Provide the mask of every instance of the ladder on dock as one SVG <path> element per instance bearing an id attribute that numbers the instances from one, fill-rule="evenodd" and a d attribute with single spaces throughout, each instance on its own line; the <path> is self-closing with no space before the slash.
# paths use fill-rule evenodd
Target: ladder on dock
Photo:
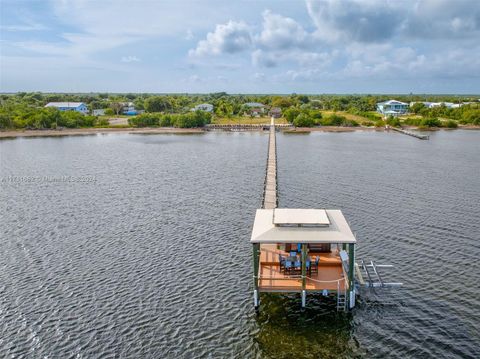
<path id="1" fill-rule="evenodd" d="M 346 289 L 345 289 L 342 291 L 340 287 L 340 281 L 338 281 L 337 284 L 337 301 L 336 308 L 338 312 L 343 311 L 344 313 L 347 309 L 347 302 Z"/>

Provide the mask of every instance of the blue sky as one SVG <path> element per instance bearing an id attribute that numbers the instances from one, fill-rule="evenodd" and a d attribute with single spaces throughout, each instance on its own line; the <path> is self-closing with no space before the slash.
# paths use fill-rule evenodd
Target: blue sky
<path id="1" fill-rule="evenodd" d="M 0 77 L 0 91 L 123 92 L 173 92 L 288 93 L 480 93 L 480 1 L 476 0 L 282 0 L 270 1 L 118 0 L 1 0 Z"/>

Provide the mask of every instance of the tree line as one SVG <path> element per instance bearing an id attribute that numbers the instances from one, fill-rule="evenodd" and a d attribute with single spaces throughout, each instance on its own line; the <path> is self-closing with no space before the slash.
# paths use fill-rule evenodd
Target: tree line
<path id="1" fill-rule="evenodd" d="M 211 114 L 203 111 L 197 111 L 181 114 L 155 113 L 146 113 L 128 119 L 129 125 L 135 127 L 168 127 L 189 128 L 202 127 L 211 122 L 212 116 Z"/>
<path id="2" fill-rule="evenodd" d="M 93 116 L 87 115 L 74 111 L 60 111 L 54 108 L 40 108 L 21 106 L 4 106 L 0 107 L 0 129 L 54 129 L 63 127 L 68 128 L 97 127 L 108 125 L 108 121 Z"/>
<path id="3" fill-rule="evenodd" d="M 107 114 L 121 114 L 125 103 L 132 102 L 137 110 L 144 110 L 146 113 L 131 121 L 131 126 L 142 126 L 146 123 L 161 126 L 165 125 L 181 127 L 201 125 L 203 120 L 192 119 L 191 110 L 196 104 L 207 103 L 214 105 L 214 116 L 230 118 L 244 115 L 249 112 L 245 106 L 246 102 L 258 102 L 270 107 L 278 107 L 282 109 L 284 117 L 291 123 L 299 127 L 322 126 L 355 126 L 359 123 L 334 112 L 344 112 L 364 118 L 363 124 L 368 123 L 379 125 L 389 122 L 393 125 L 398 124 L 395 119 L 381 120 L 375 112 L 377 103 L 392 98 L 405 102 L 418 101 L 447 102 L 459 103 L 470 101 L 477 101 L 472 104 L 450 109 L 443 106 L 428 109 L 421 103 L 414 104 L 410 110 L 415 114 L 421 115 L 424 119 L 409 118 L 400 123 L 428 126 L 445 125 L 445 120 L 452 120 L 462 124 L 480 125 L 480 110 L 477 96 L 427 95 L 309 95 L 302 94 L 272 95 L 239 94 L 233 95 L 222 92 L 206 94 L 150 94 L 146 93 L 132 94 L 86 93 L 77 94 L 34 93 L 19 92 L 14 94 L 0 94 L 0 128 L 41 128 L 108 126 L 106 119 L 43 108 L 49 102 L 84 102 L 90 110 L 99 109 L 107 109 Z M 322 115 L 322 111 L 334 111 L 331 115 Z M 158 116 L 148 117 L 152 114 L 162 114 Z M 453 122 L 446 121 L 453 127 Z"/>

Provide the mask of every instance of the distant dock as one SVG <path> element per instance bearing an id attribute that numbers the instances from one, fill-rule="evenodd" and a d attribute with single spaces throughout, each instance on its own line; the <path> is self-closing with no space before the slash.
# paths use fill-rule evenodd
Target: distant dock
<path id="1" fill-rule="evenodd" d="M 272 126 L 275 128 L 293 128 L 294 126 L 290 124 L 277 124 L 271 123 L 269 124 L 209 124 L 205 126 L 205 130 L 209 131 L 212 130 L 235 131 L 233 132 L 242 131 L 248 131 L 269 130 Z"/>
<path id="2" fill-rule="evenodd" d="M 386 126 L 387 131 L 388 130 L 392 130 L 403 134 L 417 138 L 421 140 L 429 140 L 429 136 L 427 135 L 423 135 L 419 134 L 409 131 L 402 129 L 397 128 L 389 126 Z"/>

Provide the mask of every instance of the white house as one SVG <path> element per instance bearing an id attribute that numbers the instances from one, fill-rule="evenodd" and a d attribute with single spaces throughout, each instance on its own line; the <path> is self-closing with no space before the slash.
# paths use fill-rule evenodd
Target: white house
<path id="1" fill-rule="evenodd" d="M 194 106 L 191 110 L 192 111 L 202 111 L 212 113 L 214 109 L 214 106 L 211 104 L 210 104 L 205 103 Z"/>
<path id="2" fill-rule="evenodd" d="M 135 108 L 135 106 L 133 102 L 126 102 L 122 103 L 123 107 L 122 112 L 124 115 L 136 115 L 139 113 Z"/>
<path id="3" fill-rule="evenodd" d="M 388 101 L 377 103 L 377 111 L 385 116 L 393 116 L 395 117 L 404 114 L 408 112 L 409 104 L 394 100 L 388 100 Z"/>
<path id="4" fill-rule="evenodd" d="M 88 109 L 86 105 L 82 102 L 51 102 L 44 106 L 47 107 L 52 107 L 56 108 L 60 111 L 76 111 L 81 113 L 86 114 L 88 113 Z"/>

